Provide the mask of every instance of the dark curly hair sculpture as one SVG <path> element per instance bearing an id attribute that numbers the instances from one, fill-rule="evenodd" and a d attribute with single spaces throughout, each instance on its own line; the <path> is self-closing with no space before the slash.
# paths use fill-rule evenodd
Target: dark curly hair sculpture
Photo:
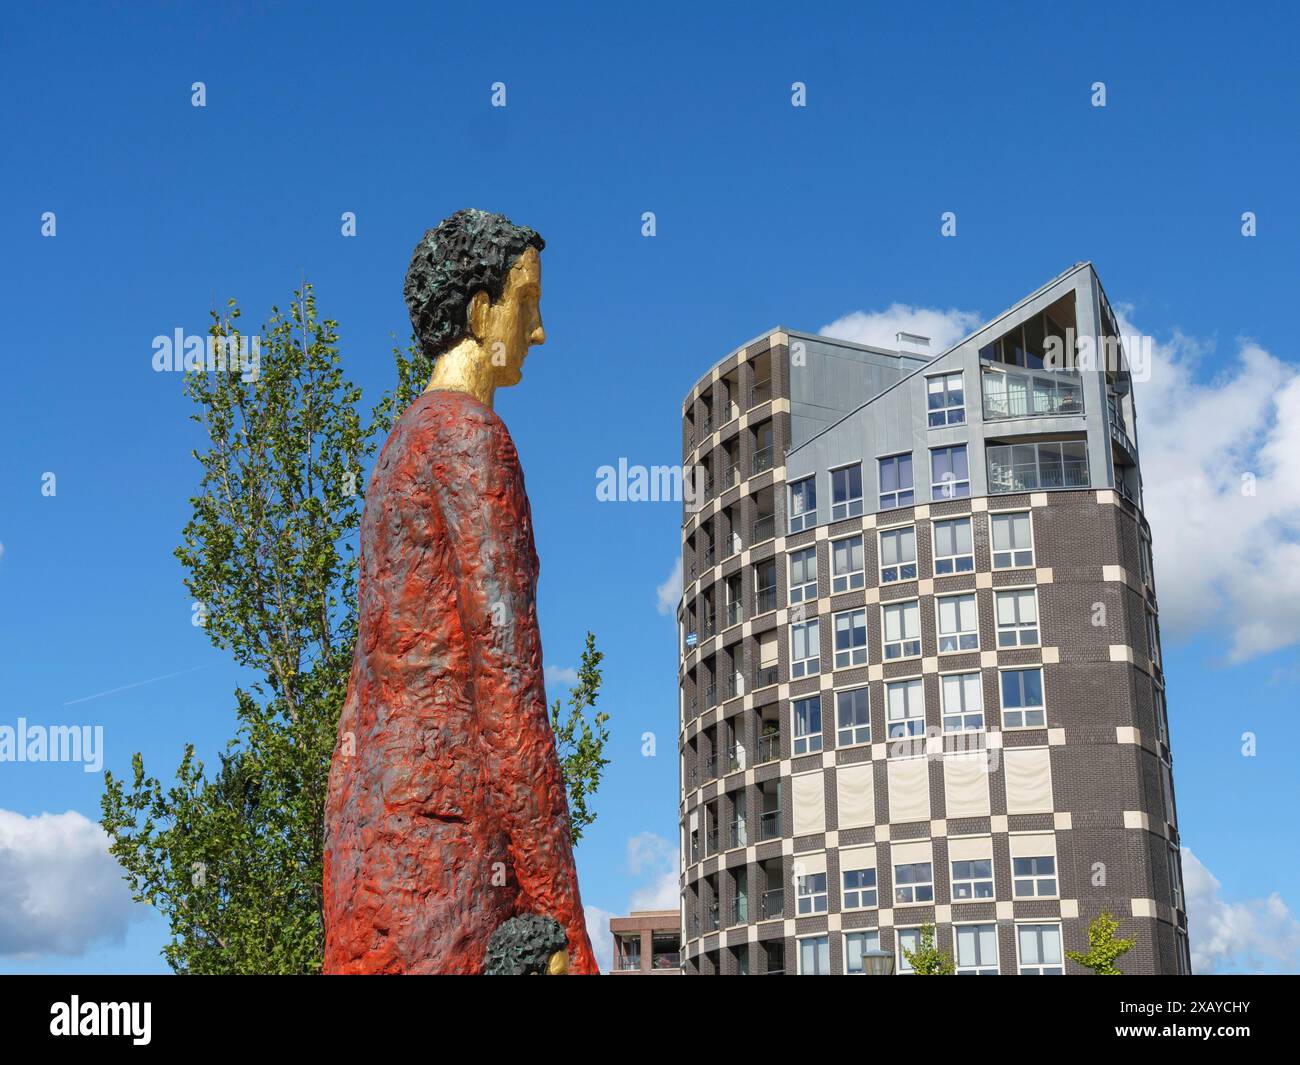
<path id="1" fill-rule="evenodd" d="M 567 949 L 567 937 L 561 925 L 553 917 L 531 914 L 526 914 L 508 920 L 498 927 L 489 940 L 484 967 L 484 975 L 525 975 L 546 974 L 550 957 L 557 952 Z"/>
<path id="2" fill-rule="evenodd" d="M 472 209 L 458 211 L 425 233 L 413 253 L 404 284 L 404 297 L 416 335 L 426 356 L 434 359 L 455 344 L 466 332 L 469 301 L 478 290 L 486 291 L 491 301 L 499 299 L 510 267 L 530 246 L 542 251 L 546 245 L 540 235 L 530 228 L 516 225 L 503 215 Z"/>

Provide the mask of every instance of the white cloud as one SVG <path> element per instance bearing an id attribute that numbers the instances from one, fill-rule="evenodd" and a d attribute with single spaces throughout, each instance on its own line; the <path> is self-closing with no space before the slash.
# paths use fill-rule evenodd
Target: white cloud
<path id="1" fill-rule="evenodd" d="M 123 879 L 120 867 L 108 852 L 108 837 L 101 827 L 75 811 L 27 816 L 0 809 L 0 955 L 34 956 L 43 954 L 78 955 L 98 940 L 121 941 L 130 920 L 139 912 Z"/>
<path id="2" fill-rule="evenodd" d="M 609 920 L 619 915 L 592 905 L 584 905 L 584 917 L 587 931 L 598 966 L 602 973 L 608 972 L 612 965 L 613 953 L 613 937 L 609 927 Z"/>
<path id="3" fill-rule="evenodd" d="M 897 333 L 901 331 L 930 338 L 929 349 L 920 349 L 936 356 L 947 350 L 983 323 L 979 312 L 916 307 L 894 302 L 885 311 L 855 311 L 832 322 L 818 330 L 821 335 L 891 350 L 898 350 Z"/>
<path id="4" fill-rule="evenodd" d="M 646 882 L 632 892 L 629 901 L 629 910 L 675 910 L 679 908 L 680 897 L 677 846 L 657 834 L 647 831 L 630 838 L 627 845 L 627 869 L 635 877 L 646 878 Z"/>
<path id="5" fill-rule="evenodd" d="M 1147 515 L 1151 523 L 1162 627 L 1169 635 L 1187 635 L 1209 627 L 1223 630 L 1228 662 L 1237 663 L 1300 641 L 1300 371 L 1248 340 L 1238 341 L 1236 354 L 1199 380 L 1197 372 L 1214 353 L 1214 345 L 1176 334 L 1166 342 L 1154 344 L 1150 379 L 1134 386 Z M 1142 332 L 1120 314 L 1121 331 L 1128 336 Z"/>
<path id="6" fill-rule="evenodd" d="M 544 672 L 545 680 L 549 683 L 571 686 L 577 683 L 578 677 L 576 669 L 571 667 L 560 667 L 552 665 L 546 665 Z"/>
<path id="7" fill-rule="evenodd" d="M 658 614 L 669 615 L 674 613 L 683 592 L 683 565 L 680 555 L 676 560 L 672 571 L 667 579 L 656 588 Z"/>
<path id="8" fill-rule="evenodd" d="M 1220 897 L 1221 884 L 1188 848 L 1182 848 L 1183 869 L 1193 970 L 1197 974 L 1228 973 L 1300 973 L 1300 921 L 1277 893 L 1244 902 L 1229 902 Z"/>

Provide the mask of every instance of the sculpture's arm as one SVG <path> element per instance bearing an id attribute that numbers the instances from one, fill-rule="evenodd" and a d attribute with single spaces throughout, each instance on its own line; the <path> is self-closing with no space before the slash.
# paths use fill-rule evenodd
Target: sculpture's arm
<path id="1" fill-rule="evenodd" d="M 457 597 L 472 656 L 474 700 L 485 755 L 484 782 L 498 799 L 500 815 L 508 833 L 521 910 L 554 916 L 568 931 L 573 972 L 597 972 L 585 926 L 573 857 L 565 788 L 545 704 L 542 655 L 534 601 L 536 564 L 527 503 L 513 446 L 500 421 L 484 412 L 443 436 L 444 453 L 431 457 L 439 484 L 439 495 L 458 561 Z"/>

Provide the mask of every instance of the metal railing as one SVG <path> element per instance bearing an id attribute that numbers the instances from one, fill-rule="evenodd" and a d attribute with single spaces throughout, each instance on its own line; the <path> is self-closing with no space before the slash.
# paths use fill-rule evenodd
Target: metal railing
<path id="1" fill-rule="evenodd" d="M 752 529 L 753 535 L 753 541 L 756 544 L 775 536 L 775 514 L 767 514 L 759 517 L 754 521 Z"/>
<path id="2" fill-rule="evenodd" d="M 764 841 L 776 838 L 780 835 L 780 824 L 781 810 L 764 811 L 759 817 L 758 840 Z"/>
<path id="3" fill-rule="evenodd" d="M 777 590 L 775 585 L 767 587 L 759 588 L 755 590 L 755 613 L 760 614 L 775 610 L 777 605 Z"/>
<path id="4" fill-rule="evenodd" d="M 740 623 L 744 619 L 743 608 L 743 602 L 739 599 L 727 604 L 726 608 L 727 626 L 729 627 Z"/>
<path id="5" fill-rule="evenodd" d="M 783 916 L 784 910 L 784 889 L 769 889 L 763 893 L 761 911 L 763 919 L 777 918 Z"/>
<path id="6" fill-rule="evenodd" d="M 706 686 L 705 697 L 705 705 L 706 709 L 712 708 L 717 705 L 717 688 L 716 683 Z"/>
<path id="7" fill-rule="evenodd" d="M 771 400 L 772 394 L 771 380 L 770 377 L 756 382 L 751 386 L 750 393 L 750 408 L 754 407 Z"/>
<path id="8" fill-rule="evenodd" d="M 730 826 L 729 841 L 730 848 L 734 848 L 747 846 L 747 827 L 744 819 L 737 819 L 732 822 Z"/>
<path id="9" fill-rule="evenodd" d="M 771 468 L 773 459 L 774 449 L 772 444 L 755 451 L 752 462 L 752 475 L 756 475 Z"/>
<path id="10" fill-rule="evenodd" d="M 780 741 L 779 734 L 772 734 L 759 737 L 757 755 L 757 765 L 779 760 L 780 754 Z"/>
<path id="11" fill-rule="evenodd" d="M 737 672 L 730 675 L 727 680 L 727 698 L 734 698 L 744 694 L 744 678 L 742 673 Z"/>

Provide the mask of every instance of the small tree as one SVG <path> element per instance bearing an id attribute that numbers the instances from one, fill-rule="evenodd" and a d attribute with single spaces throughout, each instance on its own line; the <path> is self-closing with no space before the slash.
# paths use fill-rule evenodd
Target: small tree
<path id="1" fill-rule="evenodd" d="M 1088 935 L 1089 939 L 1089 948 L 1087 952 L 1066 951 L 1067 957 L 1092 971 L 1096 975 L 1123 975 L 1122 971 L 1115 965 L 1116 959 L 1133 948 L 1135 940 L 1129 939 L 1117 939 L 1118 922 L 1110 912 L 1102 912 L 1090 923 Z"/>
<path id="2" fill-rule="evenodd" d="M 903 955 L 912 967 L 914 975 L 954 975 L 955 965 L 948 955 L 935 946 L 935 930 L 933 924 L 923 924 L 920 930 L 920 942 L 916 951 L 903 948 Z"/>
<path id="3" fill-rule="evenodd" d="M 600 665 L 604 655 L 596 650 L 594 634 L 588 631 L 576 681 L 569 695 L 569 709 L 566 716 L 558 698 L 551 704 L 550 717 L 568 795 L 572 841 L 576 844 L 582 837 L 583 830 L 595 821 L 597 815 L 588 808 L 588 800 L 597 790 L 608 759 L 602 756 L 610 738 L 606 724 L 610 715 L 597 710 L 588 721 L 586 710 L 595 706 L 602 680 Z"/>

